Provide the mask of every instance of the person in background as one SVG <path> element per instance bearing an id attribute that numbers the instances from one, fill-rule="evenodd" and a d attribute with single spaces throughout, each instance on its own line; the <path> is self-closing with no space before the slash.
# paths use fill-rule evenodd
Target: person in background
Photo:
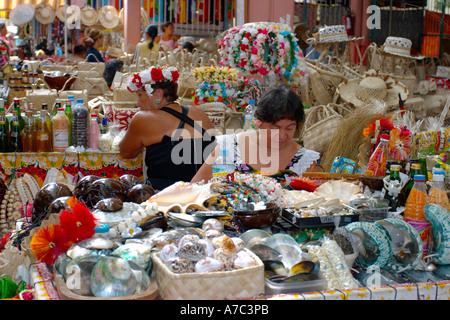
<path id="1" fill-rule="evenodd" d="M 86 47 L 80 44 L 81 45 L 76 45 L 74 48 L 73 55 L 74 57 L 79 59 L 84 60 L 86 59 L 86 54 L 87 50 Z"/>
<path id="2" fill-rule="evenodd" d="M 173 34 L 174 30 L 174 26 L 172 22 L 165 22 L 161 27 L 163 34 L 156 37 L 155 42 L 161 44 L 168 46 L 171 50 L 174 50 L 177 42 L 180 38 L 180 37 Z"/>
<path id="3" fill-rule="evenodd" d="M 178 86 L 177 82 L 179 75 L 175 67 L 153 67 L 135 75 L 128 83 L 128 90 L 137 94 L 138 98 L 137 106 L 140 110 L 131 120 L 128 130 L 120 144 L 120 155 L 125 159 L 133 159 L 145 152 L 144 169 L 146 173 L 146 183 L 150 185 L 156 190 L 161 190 L 179 181 L 189 182 L 215 147 L 214 141 L 216 133 L 215 128 L 203 110 L 194 106 L 181 106 L 175 102 L 178 98 L 177 94 Z"/>
<path id="4" fill-rule="evenodd" d="M 155 42 L 156 37 L 157 39 L 158 33 L 158 29 L 156 25 L 149 25 L 146 30 L 145 34 L 146 40 L 138 45 L 138 47 L 136 51 L 135 62 L 138 58 L 143 59 L 145 58 L 150 59 L 150 57 L 156 53 L 161 50 L 161 48 L 160 44 Z"/>
<path id="5" fill-rule="evenodd" d="M 123 70 L 124 62 L 120 60 L 116 59 L 112 59 L 112 60 L 107 61 L 105 65 L 105 69 L 103 75 L 103 77 L 108 85 L 108 87 L 111 87 L 113 81 L 116 74 L 116 72 L 123 72 Z"/>
<path id="6" fill-rule="evenodd" d="M 15 48 L 15 44 L 14 35 L 11 33 L 9 33 L 7 27 L 5 23 L 1 22 L 0 25 L 0 39 L 4 41 L 7 45 L 9 49 L 10 55 L 12 55 Z"/>
<path id="7" fill-rule="evenodd" d="M 194 49 L 194 45 L 191 42 L 187 41 L 183 43 L 182 48 L 182 49 L 192 53 Z"/>
<path id="8" fill-rule="evenodd" d="M 105 62 L 102 57 L 98 49 L 103 46 L 104 36 L 102 32 L 98 30 L 92 28 L 89 32 L 88 36 L 84 39 L 84 44 L 87 49 L 86 54 L 86 62 Z"/>
<path id="9" fill-rule="evenodd" d="M 212 177 L 212 167 L 221 154 L 226 154 L 225 163 L 234 165 L 236 171 L 246 173 L 259 173 L 268 175 L 281 180 L 286 180 L 290 177 L 302 176 L 303 172 L 317 172 L 317 162 L 320 158 L 320 154 L 314 151 L 305 149 L 294 140 L 295 133 L 300 123 L 304 121 L 305 114 L 302 101 L 299 96 L 287 87 L 282 86 L 265 92 L 259 100 L 255 115 L 256 119 L 255 124 L 258 130 L 250 130 L 236 134 L 216 136 L 217 147 L 194 177 L 191 182 L 209 181 Z M 285 171 L 288 177 L 284 176 Z"/>

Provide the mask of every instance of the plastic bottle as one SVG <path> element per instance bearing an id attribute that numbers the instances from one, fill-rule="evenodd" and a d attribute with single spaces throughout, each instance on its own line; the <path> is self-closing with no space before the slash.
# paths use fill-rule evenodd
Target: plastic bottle
<path id="1" fill-rule="evenodd" d="M 245 109 L 244 112 L 244 124 L 243 129 L 246 130 L 255 129 L 253 122 L 255 118 L 254 115 L 255 111 L 254 100 L 250 100 L 248 105 Z"/>
<path id="2" fill-rule="evenodd" d="M 22 152 L 23 148 L 21 132 L 20 128 L 19 119 L 16 111 L 13 111 L 13 119 L 11 123 L 10 144 L 10 149 L 9 147 L 10 152 Z"/>
<path id="3" fill-rule="evenodd" d="M 405 222 L 407 222 L 417 230 L 420 235 L 423 242 L 423 256 L 428 255 L 430 232 L 430 223 L 426 219 L 424 213 L 424 207 L 428 204 L 429 200 L 428 195 L 426 190 L 425 179 L 424 175 L 415 175 L 414 180 L 414 185 L 409 195 L 405 206 L 405 210 L 403 216 Z"/>
<path id="4" fill-rule="evenodd" d="M 65 104 L 64 109 L 65 114 L 68 118 L 69 122 L 69 146 L 72 146 L 73 144 L 73 117 L 72 104 L 72 100 L 67 100 Z"/>
<path id="5" fill-rule="evenodd" d="M 0 115 L 0 153 L 8 153 L 9 151 L 9 130 L 7 126 L 6 117 L 6 112 L 1 110 Z"/>
<path id="6" fill-rule="evenodd" d="M 73 109 L 73 146 L 78 147 L 83 147 L 87 149 L 89 146 L 89 138 L 88 140 L 89 130 L 90 114 L 88 108 L 84 104 L 83 99 L 78 99 L 76 104 Z"/>
<path id="7" fill-rule="evenodd" d="M 366 176 L 380 176 L 384 177 L 386 173 L 386 165 L 388 158 L 388 145 L 390 137 L 391 136 L 383 134 L 380 139 L 380 142 L 372 155 L 369 160 L 368 165 L 366 172 Z"/>
<path id="8" fill-rule="evenodd" d="M 36 140 L 36 133 L 34 129 L 33 122 L 33 118 L 32 111 L 27 111 L 27 122 L 22 132 L 23 142 L 23 152 L 35 152 L 37 151 Z"/>
<path id="9" fill-rule="evenodd" d="M 100 133 L 103 134 L 107 134 L 108 132 L 108 121 L 106 117 L 103 117 L 102 122 L 100 128 Z"/>
<path id="10" fill-rule="evenodd" d="M 97 114 L 91 114 L 91 118 L 89 130 L 89 148 L 91 149 L 98 150 L 99 148 L 100 129 L 97 120 Z"/>
<path id="11" fill-rule="evenodd" d="M 64 111 L 64 108 L 59 108 L 57 114 L 53 119 L 53 151 L 58 152 L 64 152 L 69 146 L 69 120 Z"/>
<path id="12" fill-rule="evenodd" d="M 38 152 L 51 152 L 52 150 L 52 143 L 51 134 L 48 129 L 48 127 L 46 123 L 46 118 L 47 114 L 45 110 L 41 110 L 39 128 L 37 132 L 37 146 Z"/>
<path id="13" fill-rule="evenodd" d="M 228 150 L 224 149 L 221 148 L 219 157 L 217 158 L 212 167 L 212 173 L 213 177 L 224 177 L 234 172 L 235 168 L 234 164 L 230 163 L 227 163 Z"/>
<path id="14" fill-rule="evenodd" d="M 450 212 L 450 203 L 449 199 L 445 185 L 445 172 L 436 172 L 433 176 L 430 190 L 429 191 L 429 203 L 438 205 L 444 208 Z"/>

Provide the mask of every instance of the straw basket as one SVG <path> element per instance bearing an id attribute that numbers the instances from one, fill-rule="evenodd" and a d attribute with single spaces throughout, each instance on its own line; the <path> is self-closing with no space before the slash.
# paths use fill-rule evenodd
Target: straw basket
<path id="1" fill-rule="evenodd" d="M 308 68 L 309 78 L 309 93 L 306 102 L 312 105 L 327 105 L 328 103 L 332 103 L 338 86 L 342 82 L 344 78 L 343 74 L 335 71 L 329 70 L 325 70 L 324 68 L 309 62 L 306 62 Z"/>
<path id="2" fill-rule="evenodd" d="M 113 91 L 113 101 L 118 102 L 137 102 L 138 98 L 137 94 L 135 93 L 130 92 L 127 87 L 127 80 L 129 76 L 133 76 L 130 74 L 123 74 L 119 84 L 113 84 L 111 88 Z"/>
<path id="3" fill-rule="evenodd" d="M 345 107 L 333 104 L 326 105 L 312 107 L 308 112 L 306 117 L 302 135 L 305 148 L 313 150 L 323 154 L 327 150 L 328 146 L 337 130 L 342 123 L 343 119 L 342 111 L 349 111 Z M 341 109 L 340 112 L 335 111 Z"/>
<path id="4" fill-rule="evenodd" d="M 175 274 L 163 263 L 159 257 L 159 253 L 154 255 L 153 259 L 160 298 L 164 300 L 217 300 L 247 298 L 257 297 L 264 294 L 264 266 L 260 259 L 250 251 L 245 249 L 257 262 L 257 266 L 238 270 L 220 272 Z"/>

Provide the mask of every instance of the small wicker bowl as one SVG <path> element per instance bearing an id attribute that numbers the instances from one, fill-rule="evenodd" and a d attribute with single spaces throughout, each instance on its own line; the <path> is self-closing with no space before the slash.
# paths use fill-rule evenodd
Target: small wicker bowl
<path id="1" fill-rule="evenodd" d="M 280 207 L 272 203 L 266 203 L 266 209 L 262 210 L 250 211 L 234 211 L 234 218 L 241 224 L 245 227 L 249 229 L 263 229 L 272 226 L 276 221 L 280 215 L 281 211 Z"/>
<path id="2" fill-rule="evenodd" d="M 55 89 L 59 91 L 63 90 L 69 90 L 72 86 L 76 79 L 76 78 L 71 75 L 59 76 L 53 77 L 46 75 L 44 77 L 45 84 L 46 83 L 50 89 Z"/>

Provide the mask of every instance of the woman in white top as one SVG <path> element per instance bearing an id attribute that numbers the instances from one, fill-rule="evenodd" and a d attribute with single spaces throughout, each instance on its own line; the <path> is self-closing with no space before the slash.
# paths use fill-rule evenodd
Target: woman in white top
<path id="1" fill-rule="evenodd" d="M 194 177 L 191 182 L 209 181 L 212 177 L 212 166 L 217 162 L 234 165 L 235 171 L 247 173 L 259 173 L 267 175 L 278 176 L 280 172 L 288 172 L 287 174 L 293 176 L 300 176 L 305 172 L 317 171 L 317 162 L 320 158 L 320 154 L 314 151 L 305 149 L 293 140 L 299 123 L 303 121 L 305 116 L 302 102 L 299 96 L 287 87 L 280 87 L 268 91 L 261 97 L 255 114 L 257 119 L 255 123 L 258 129 L 216 137 L 217 147 Z"/>
<path id="2" fill-rule="evenodd" d="M 165 22 L 161 27 L 163 34 L 156 37 L 155 42 L 164 45 L 168 46 L 172 51 L 173 49 L 174 51 L 177 41 L 181 38 L 173 34 L 174 30 L 174 26 L 172 22 Z"/>

